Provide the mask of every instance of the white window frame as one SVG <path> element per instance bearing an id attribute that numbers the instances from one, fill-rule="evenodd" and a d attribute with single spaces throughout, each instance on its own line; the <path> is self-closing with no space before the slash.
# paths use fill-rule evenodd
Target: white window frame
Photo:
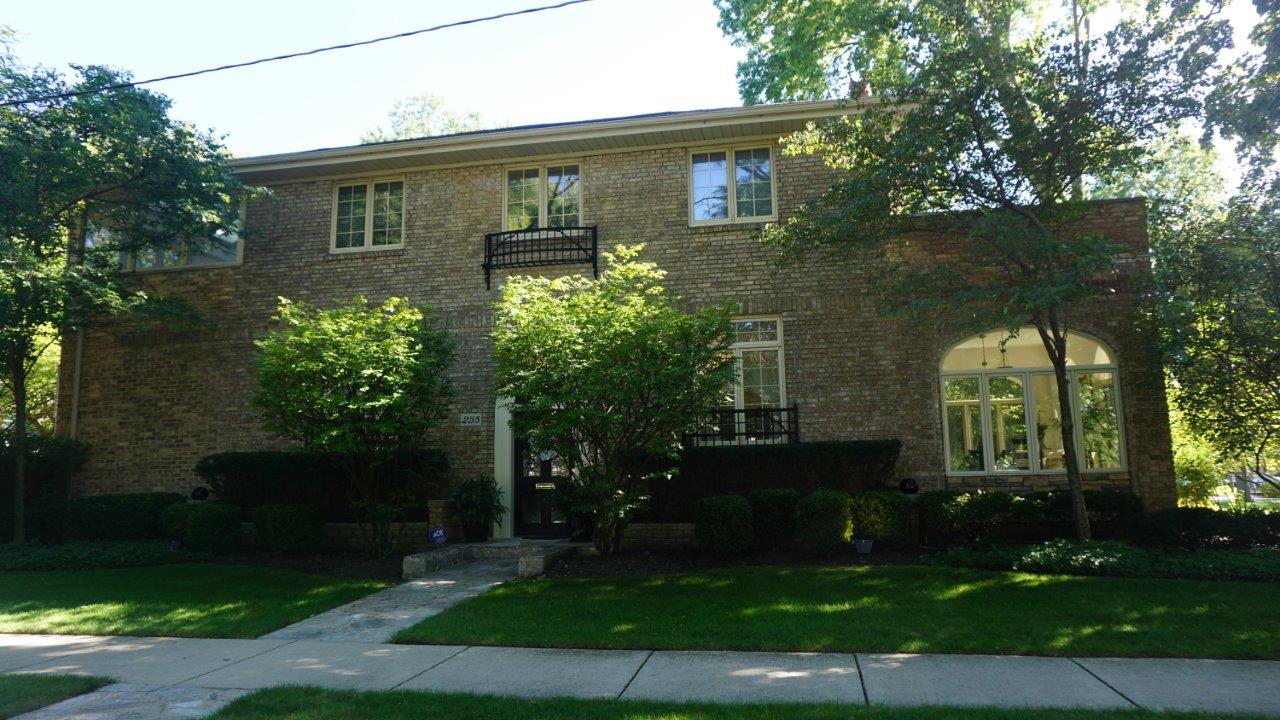
<path id="1" fill-rule="evenodd" d="M 1023 368 L 993 368 L 947 371 L 942 372 L 939 386 L 941 403 L 943 463 L 945 474 L 951 477 L 975 477 L 1042 475 L 1065 475 L 1066 469 L 1041 469 L 1038 434 L 1032 431 L 1036 407 L 1034 394 L 1031 390 L 1031 377 L 1037 375 L 1054 374 L 1053 366 Z M 1105 475 L 1128 472 L 1123 403 L 1118 365 L 1114 364 L 1071 365 L 1067 370 L 1078 467 L 1082 474 Z M 1084 455 L 1082 421 L 1078 406 L 1079 389 L 1077 376 L 1093 372 L 1108 372 L 1112 374 L 1119 440 L 1119 467 L 1094 469 L 1086 467 Z M 1028 430 L 1027 443 L 1030 467 L 1026 469 L 995 469 L 994 433 L 988 385 L 990 377 L 1020 377 L 1023 384 L 1024 413 Z M 979 383 L 980 417 L 984 470 L 954 470 L 950 468 L 949 423 L 947 410 L 946 379 L 959 377 L 978 377 Z M 1111 348 L 1099 342 L 1115 358 Z"/>
<path id="2" fill-rule="evenodd" d="M 334 181 L 331 196 L 331 225 L 329 250 L 331 254 L 339 254 L 396 250 L 404 247 L 407 230 L 407 214 L 409 186 L 403 175 L 371 178 L 357 178 Z M 374 187 L 378 183 L 398 182 L 402 183 L 402 198 L 400 243 L 372 246 Z M 336 244 L 338 221 L 339 192 L 340 188 L 364 185 L 366 190 L 365 207 L 365 225 L 363 235 L 364 244 L 357 247 L 338 248 Z"/>
<path id="3" fill-rule="evenodd" d="M 731 346 L 734 358 L 735 377 L 734 388 L 734 409 L 739 410 L 744 409 L 741 357 L 743 350 L 764 349 L 776 349 L 778 353 L 779 407 L 783 408 L 788 407 L 787 399 L 785 363 L 785 340 L 783 326 L 783 319 L 779 316 L 745 316 L 732 318 L 732 323 L 745 322 L 771 321 L 777 324 L 777 340 L 734 342 Z"/>
<path id="4" fill-rule="evenodd" d="M 778 154 L 773 143 L 749 143 L 738 145 L 690 148 L 686 158 L 687 204 L 688 219 L 690 227 L 773 222 L 778 219 L 778 199 L 779 177 L 777 158 Z M 771 200 L 771 214 L 767 216 L 752 216 L 739 218 L 737 212 L 735 167 L 734 154 L 739 151 L 758 150 L 768 149 L 770 162 Z M 695 220 L 694 203 L 694 155 L 721 152 L 726 153 L 726 178 L 728 197 L 728 217 L 720 219 Z"/>
<path id="5" fill-rule="evenodd" d="M 236 254 L 233 260 L 222 262 L 190 265 L 190 248 L 182 248 L 182 259 L 179 264 L 160 267 L 137 267 L 137 251 L 120 251 L 120 263 L 122 272 L 139 273 L 159 273 L 185 271 L 195 271 L 220 268 L 235 267 L 243 264 L 244 246 L 244 238 L 236 231 Z M 242 228 L 248 204 L 242 201 L 240 206 L 239 215 Z"/>
<path id="6" fill-rule="evenodd" d="M 583 163 L 579 160 L 568 159 L 561 161 L 546 162 L 541 164 L 515 165 L 503 168 L 501 177 L 503 190 L 502 201 L 501 228 L 504 232 L 508 232 L 509 188 L 509 173 L 516 171 L 536 170 L 538 172 L 539 206 L 538 229 L 547 229 L 547 204 L 546 189 L 547 168 L 573 165 L 578 167 L 578 227 L 585 226 L 585 185 L 583 171 Z"/>

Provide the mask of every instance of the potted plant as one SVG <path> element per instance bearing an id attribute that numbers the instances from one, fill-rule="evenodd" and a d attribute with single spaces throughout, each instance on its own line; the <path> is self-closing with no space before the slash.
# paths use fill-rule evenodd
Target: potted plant
<path id="1" fill-rule="evenodd" d="M 490 536 L 492 527 L 508 511 L 501 501 L 503 493 L 493 478 L 482 477 L 465 481 L 457 485 L 451 493 L 451 511 L 452 519 L 463 528 L 464 540 L 472 542 L 486 541 Z"/>

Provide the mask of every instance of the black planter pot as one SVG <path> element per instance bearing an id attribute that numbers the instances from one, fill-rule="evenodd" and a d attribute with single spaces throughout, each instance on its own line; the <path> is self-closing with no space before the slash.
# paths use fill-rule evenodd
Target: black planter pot
<path id="1" fill-rule="evenodd" d="M 463 527 L 464 540 L 468 542 L 483 542 L 489 539 L 491 530 L 491 526 L 486 524 L 481 525 L 468 525 Z"/>

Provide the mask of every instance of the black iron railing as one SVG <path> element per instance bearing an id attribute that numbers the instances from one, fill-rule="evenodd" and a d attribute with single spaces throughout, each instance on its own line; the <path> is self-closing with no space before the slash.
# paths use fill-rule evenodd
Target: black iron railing
<path id="1" fill-rule="evenodd" d="M 596 226 L 560 227 L 534 228 L 486 234 L 485 239 L 485 259 L 482 266 L 485 273 L 486 288 L 490 288 L 492 271 L 496 269 L 575 264 L 591 264 L 593 275 L 598 277 L 598 242 Z"/>
<path id="2" fill-rule="evenodd" d="M 798 407 L 793 405 L 789 407 L 746 408 L 724 408 L 708 411 L 694 431 L 685 435 L 685 443 L 702 446 L 799 443 Z"/>

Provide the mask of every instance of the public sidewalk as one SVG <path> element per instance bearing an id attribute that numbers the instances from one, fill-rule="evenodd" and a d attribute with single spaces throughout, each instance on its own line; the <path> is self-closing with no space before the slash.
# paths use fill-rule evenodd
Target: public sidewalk
<path id="1" fill-rule="evenodd" d="M 363 690 L 405 689 L 534 697 L 558 696 L 736 703 L 761 702 L 829 702 L 854 704 L 1175 709 L 1280 715 L 1280 662 L 1172 659 L 1117 659 L 1008 656 L 676 651 L 627 651 L 413 645 L 281 639 L 233 640 L 23 635 L 0 635 L 0 673 L 80 674 L 110 677 L 120 684 L 24 716 L 29 719 L 122 717 L 191 718 L 207 715 L 248 691 L 284 684 Z"/>

